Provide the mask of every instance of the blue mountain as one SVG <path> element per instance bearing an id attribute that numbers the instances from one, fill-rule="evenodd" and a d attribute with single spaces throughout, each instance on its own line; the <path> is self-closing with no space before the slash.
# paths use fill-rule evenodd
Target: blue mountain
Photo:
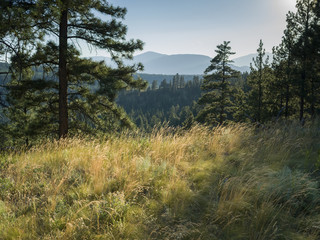
<path id="1" fill-rule="evenodd" d="M 198 75 L 203 74 L 205 70 L 210 64 L 211 59 L 209 56 L 193 54 L 180 54 L 168 55 L 155 52 L 146 52 L 135 56 L 133 60 L 126 60 L 125 63 L 130 64 L 141 62 L 144 66 L 144 71 L 141 73 L 156 74 L 161 74 L 172 75 L 177 73 L 185 75 Z M 231 65 L 234 69 L 243 72 L 250 71 L 250 64 L 253 58 L 257 56 L 257 54 L 250 54 L 245 56 L 233 59 L 234 62 Z M 94 60 L 101 61 L 105 61 L 107 65 L 114 66 L 110 58 L 104 57 L 93 57 Z M 272 54 L 268 53 L 267 54 L 270 58 L 270 62 L 272 59 Z"/>

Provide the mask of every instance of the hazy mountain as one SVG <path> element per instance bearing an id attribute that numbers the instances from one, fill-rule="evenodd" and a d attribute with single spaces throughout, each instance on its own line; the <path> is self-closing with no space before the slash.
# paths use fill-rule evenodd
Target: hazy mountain
<path id="1" fill-rule="evenodd" d="M 206 68 L 210 63 L 211 58 L 207 56 L 201 55 L 189 54 L 185 54 L 167 55 L 154 52 L 147 52 L 135 56 L 133 60 L 126 60 L 125 63 L 127 64 L 131 64 L 140 62 L 144 65 L 144 69 L 143 73 L 154 74 L 163 74 L 170 75 L 178 73 L 181 74 L 202 74 Z M 99 57 L 92 57 L 93 60 L 98 61 L 105 61 L 107 65 L 112 66 L 116 66 L 112 62 L 110 58 L 98 56 Z"/>
<path id="2" fill-rule="evenodd" d="M 203 74 L 205 70 L 210 64 L 211 58 L 207 56 L 203 55 L 189 54 L 181 54 L 169 55 L 161 54 L 153 52 L 147 52 L 136 56 L 135 55 L 134 62 L 142 62 L 144 66 L 144 73 L 157 74 L 173 74 L 177 73 L 182 74 Z M 243 72 L 250 71 L 250 61 L 245 62 L 246 56 L 242 58 L 238 58 L 239 60 L 236 64 L 231 64 L 234 69 Z M 252 59 L 255 54 L 251 54 L 248 58 Z M 245 63 L 247 64 L 241 64 Z"/>
<path id="3" fill-rule="evenodd" d="M 244 66 L 249 67 L 251 62 L 253 62 L 253 57 L 254 59 L 257 55 L 256 52 L 255 54 L 251 54 L 244 56 L 233 59 L 232 59 L 233 61 L 233 65 L 240 67 Z M 270 53 L 266 52 L 266 56 L 270 57 L 269 58 L 269 63 L 271 63 L 273 57 L 272 53 Z"/>
<path id="4" fill-rule="evenodd" d="M 162 74 L 171 75 L 177 73 L 187 75 L 198 75 L 203 74 L 205 70 L 210 64 L 211 58 L 207 56 L 203 55 L 189 54 L 178 54 L 170 55 L 162 54 L 154 52 L 147 52 L 138 55 L 134 57 L 134 60 L 127 61 L 126 59 L 125 63 L 128 64 L 136 63 L 140 62 L 144 65 L 144 69 L 143 73 L 154 74 Z M 234 62 L 231 65 L 234 69 L 243 72 L 250 71 L 250 64 L 253 58 L 257 56 L 257 54 L 250 54 L 245 56 L 233 59 Z M 92 59 L 99 61 L 105 61 L 107 65 L 113 66 L 114 68 L 115 65 L 110 58 L 104 57 L 93 57 Z M 267 53 L 270 59 L 269 62 L 272 60 L 272 53 Z"/>
<path id="5" fill-rule="evenodd" d="M 153 61 L 160 58 L 167 56 L 169 55 L 167 55 L 158 53 L 150 51 L 142 54 L 140 54 L 135 56 L 134 59 L 137 62 L 148 62 Z"/>
<path id="6" fill-rule="evenodd" d="M 250 66 L 237 66 L 233 64 L 230 64 L 233 69 L 241 72 L 242 73 L 246 72 L 250 72 Z"/>
<path id="7" fill-rule="evenodd" d="M 173 74 L 177 73 L 182 74 L 202 74 L 206 68 L 210 63 L 210 58 L 206 56 L 200 55 L 187 54 L 167 55 L 163 55 L 153 59 L 149 61 L 145 60 L 145 56 L 147 57 L 150 55 L 147 53 L 136 56 L 134 60 L 136 61 L 138 60 L 143 63 L 144 67 L 144 73 L 161 74 Z"/>

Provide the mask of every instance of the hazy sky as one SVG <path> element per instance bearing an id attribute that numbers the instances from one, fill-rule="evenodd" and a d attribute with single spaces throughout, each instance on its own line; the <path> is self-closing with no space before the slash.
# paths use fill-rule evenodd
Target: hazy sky
<path id="1" fill-rule="evenodd" d="M 224 41 L 231 41 L 232 50 L 236 53 L 235 57 L 255 53 L 260 39 L 264 42 L 266 50 L 271 52 L 272 47 L 279 44 L 286 25 L 285 19 L 286 13 L 290 10 L 294 10 L 295 0 L 111 0 L 110 2 L 115 5 L 126 7 L 128 11 L 124 22 L 128 27 L 128 38 L 140 39 L 145 42 L 144 51 L 135 53 L 137 54 L 148 51 L 153 51 L 165 54 L 202 54 L 214 57 L 216 46 Z M 103 55 L 103 52 L 95 51 L 89 55 Z M 84 56 L 89 53 L 83 51 Z"/>

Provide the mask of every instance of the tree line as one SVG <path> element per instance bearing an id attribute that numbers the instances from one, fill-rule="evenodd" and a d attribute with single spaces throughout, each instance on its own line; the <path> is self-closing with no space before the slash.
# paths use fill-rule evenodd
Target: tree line
<path id="1" fill-rule="evenodd" d="M 216 47 L 216 55 L 206 69 L 202 79 L 196 78 L 189 82 L 178 74 L 169 81 L 164 79 L 159 85 L 156 80 L 147 89 L 147 82 L 134 74 L 143 70 L 142 64 L 125 65 L 122 59 L 132 59 L 134 51 L 142 49 L 143 43 L 139 40 L 126 40 L 127 27 L 121 23 L 127 9 L 114 6 L 105 0 L 72 1 L 68 0 L 55 1 L 43 0 L 2 0 L 0 4 L 0 56 L 3 61 L 0 65 L 0 124 L 1 144 L 12 145 L 22 143 L 27 145 L 42 137 L 52 139 L 81 134 L 99 135 L 108 132 L 118 131 L 125 127 L 133 127 L 134 124 L 123 109 L 127 111 L 137 125 L 145 129 L 152 129 L 155 125 L 167 121 L 174 126 L 189 126 L 196 122 L 212 125 L 225 124 L 229 122 L 245 122 L 262 123 L 278 119 L 299 119 L 302 123 L 306 120 L 315 118 L 320 113 L 320 75 L 320 0 L 297 0 L 296 11 L 287 13 L 287 25 L 280 45 L 273 48 L 273 59 L 267 59 L 262 39 L 258 45 L 257 56 L 253 60 L 250 73 L 241 74 L 230 67 L 232 52 L 230 42 L 226 41 Z M 112 68 L 104 63 L 81 58 L 81 46 L 84 42 L 93 48 L 103 49 L 110 54 L 118 68 Z"/>
<path id="2" fill-rule="evenodd" d="M 200 122 L 211 124 L 223 124 L 232 121 L 240 121 L 261 123 L 282 118 L 287 120 L 292 119 L 298 119 L 303 123 L 308 119 L 314 119 L 320 112 L 320 0 L 298 0 L 296 6 L 296 12 L 289 12 L 286 17 L 287 25 L 280 45 L 273 48 L 273 57 L 271 61 L 266 56 L 261 39 L 257 51 L 257 57 L 253 59 L 250 73 L 238 87 L 232 84 L 230 80 L 241 74 L 230 67 L 230 56 L 234 54 L 231 50 L 230 43 L 226 41 L 217 46 L 216 55 L 206 70 L 202 87 L 203 94 L 198 102 L 203 107 L 195 118 Z"/>
<path id="3" fill-rule="evenodd" d="M 117 102 L 120 106 L 124 108 L 136 125 L 141 129 L 147 131 L 152 131 L 155 127 L 160 126 L 165 123 L 173 127 L 190 125 L 194 121 L 194 117 L 198 111 L 199 107 L 196 102 L 199 98 L 201 94 L 200 87 L 202 83 L 202 78 L 199 76 L 194 76 L 192 80 L 186 81 L 183 75 L 176 74 L 170 79 L 163 79 L 159 84 L 155 79 L 146 91 L 133 90 L 120 92 Z"/>

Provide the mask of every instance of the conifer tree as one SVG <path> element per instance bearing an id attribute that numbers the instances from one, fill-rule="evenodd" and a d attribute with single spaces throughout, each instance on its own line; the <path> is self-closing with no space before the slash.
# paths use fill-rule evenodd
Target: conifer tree
<path id="1" fill-rule="evenodd" d="M 199 76 L 194 76 L 192 81 L 192 85 L 195 86 L 200 86 L 201 84 L 200 85 L 200 80 Z"/>
<path id="2" fill-rule="evenodd" d="M 66 0 L 58 1 L 41 0 L 33 1 L 24 0 L 20 1 L 6 1 L 1 3 L 0 8 L 7 11 L 1 11 L 1 19 L 7 19 L 6 13 L 13 15 L 12 25 L 15 32 L 27 33 L 37 42 L 31 46 L 37 46 L 37 49 L 29 47 L 25 48 L 34 54 L 28 54 L 27 68 L 32 66 L 32 70 L 37 67 L 50 69 L 49 73 L 53 75 L 58 73 L 59 84 L 49 84 L 45 87 L 50 88 L 50 101 L 46 104 L 42 104 L 42 110 L 38 110 L 42 115 L 41 119 L 50 119 L 59 125 L 58 137 L 65 137 L 70 128 L 83 130 L 85 132 L 90 129 L 96 129 L 112 130 L 112 125 L 118 122 L 121 125 L 130 125 L 130 122 L 123 111 L 115 105 L 115 100 L 118 90 L 126 88 L 143 88 L 147 84 L 140 79 L 136 81 L 132 76 L 135 71 L 143 69 L 141 65 L 124 66 L 122 58 L 131 58 L 134 51 L 142 48 L 142 42 L 138 40 L 125 40 L 127 28 L 121 21 L 126 13 L 126 8 L 114 7 L 105 0 L 75 1 Z M 83 41 L 93 47 L 106 50 L 118 65 L 118 69 L 112 69 L 103 64 L 81 59 L 75 41 Z M 2 25 L 0 33 L 5 39 L 17 39 L 16 35 L 11 38 L 9 29 Z M 55 36 L 59 39 L 58 43 L 50 42 L 43 44 L 44 35 Z M 25 29 L 14 23 L 23 23 L 22 19 L 26 19 L 29 27 Z M 29 79 L 32 83 L 39 77 L 34 73 Z M 14 14 L 16 12 L 20 13 L 26 6 L 29 11 L 24 11 L 24 15 Z M 30 47 L 31 38 L 24 38 Z M 57 83 L 57 77 L 53 77 L 53 81 Z M 47 77 L 44 82 L 49 83 Z M 49 110 L 52 114 L 46 115 Z M 7 48 L 9 44 L 3 43 Z M 21 59 L 17 58 L 11 60 Z"/>
<path id="3" fill-rule="evenodd" d="M 248 78 L 248 83 L 251 88 L 249 95 L 249 104 L 251 107 L 251 115 L 255 121 L 260 122 L 263 120 L 263 113 L 265 109 L 265 88 L 267 81 L 267 76 L 266 70 L 268 66 L 268 57 L 265 58 L 265 50 L 263 47 L 263 43 L 261 39 L 257 51 L 258 54 L 256 58 L 253 58 L 253 62 L 254 66 L 250 64 L 251 72 Z"/>
<path id="4" fill-rule="evenodd" d="M 42 0 L 42 2 L 49 5 L 53 16 L 56 16 L 53 23 L 57 22 L 59 24 L 54 24 L 47 30 L 59 36 L 59 136 L 62 137 L 66 135 L 68 131 L 68 110 L 67 100 L 68 96 L 67 59 L 68 40 L 81 40 L 93 46 L 108 51 L 121 69 L 123 66 L 121 59 L 122 57 L 131 58 L 134 51 L 138 49 L 142 50 L 142 42 L 133 40 L 125 41 L 125 36 L 128 29 L 120 22 L 115 19 L 123 19 L 126 13 L 126 8 L 114 7 L 105 0 L 78 1 L 62 0 L 62 4 L 52 3 L 52 1 Z M 141 84 L 134 83 L 133 79 L 128 79 L 126 76 L 127 84 L 132 84 L 132 87 L 145 87 Z M 124 74 L 130 74 L 137 70 L 141 70 L 141 66 L 135 67 L 134 65 L 128 73 L 129 69 L 125 69 Z M 111 18 L 111 20 L 106 21 L 94 15 L 94 10 L 106 18 Z M 121 72 L 119 71 L 119 77 L 121 77 Z"/>
<path id="5" fill-rule="evenodd" d="M 233 104 L 231 98 L 233 92 L 232 88 L 230 84 L 230 79 L 234 78 L 239 76 L 239 72 L 234 70 L 229 66 L 232 61 L 228 58 L 235 53 L 231 52 L 230 41 L 224 41 L 223 44 L 218 45 L 215 51 L 217 54 L 211 61 L 211 63 L 205 71 L 204 79 L 201 88 L 204 92 L 204 93 L 197 103 L 204 106 L 197 116 L 197 121 L 204 122 L 210 124 L 223 124 L 225 120 L 232 117 L 233 109 Z"/>
<path id="6" fill-rule="evenodd" d="M 152 83 L 152 87 L 151 88 L 153 91 L 157 89 L 158 87 L 158 83 L 155 79 Z"/>
<path id="7" fill-rule="evenodd" d="M 294 96 L 294 78 L 295 64 L 293 56 L 293 49 L 296 41 L 294 33 L 294 22 L 292 22 L 292 12 L 287 13 L 287 26 L 284 32 L 284 36 L 282 37 L 282 41 L 280 45 L 273 48 L 273 58 L 272 67 L 273 67 L 277 83 L 276 85 L 276 89 L 272 89 L 275 91 L 280 92 L 280 111 L 284 108 L 285 116 L 286 120 L 293 111 L 294 106 L 290 106 L 290 102 Z"/>
<path id="8" fill-rule="evenodd" d="M 36 47 L 43 39 L 44 32 L 40 26 L 41 24 L 32 17 L 33 5 L 32 1 L 3 0 L 0 4 L 0 46 L 7 62 L 10 60 L 10 65 L 6 72 L 6 81 L 4 86 L 5 90 L 5 108 L 3 112 L 7 121 L 6 132 L 16 143 L 16 139 L 22 139 L 27 146 L 29 143 L 29 138 L 43 130 L 44 127 L 39 128 L 39 118 L 35 112 L 35 109 L 42 105 L 38 102 L 34 102 L 34 100 L 46 101 L 41 92 L 43 86 L 41 82 L 37 81 L 33 81 L 34 71 L 32 68 L 34 65 L 31 59 L 32 53 Z"/>
<path id="9" fill-rule="evenodd" d="M 180 76 L 179 83 L 179 88 L 184 88 L 186 84 L 185 83 L 184 76 Z"/>
<path id="10" fill-rule="evenodd" d="M 319 111 L 320 107 L 320 0 L 315 0 L 315 2 L 313 6 L 313 16 L 312 27 L 311 25 L 312 31 L 311 36 L 312 38 L 311 43 L 313 51 L 311 51 L 313 63 L 311 80 L 311 93 L 309 99 L 311 107 L 310 111 L 311 113 L 312 118 L 313 118 L 318 114 L 320 113 Z M 318 113 L 317 111 L 318 108 Z"/>
<path id="11" fill-rule="evenodd" d="M 312 66 L 314 65 L 313 58 L 313 54 L 314 52 L 312 44 L 313 34 L 312 30 L 312 25 L 316 17 L 314 13 L 316 8 L 316 0 L 298 0 L 296 5 L 297 11 L 296 13 L 292 14 L 287 18 L 287 22 L 292 21 L 294 25 L 294 29 L 295 43 L 293 51 L 293 56 L 296 62 L 298 62 L 297 69 L 298 73 L 297 80 L 295 83 L 298 89 L 299 103 L 299 115 L 300 121 L 304 121 L 306 106 L 311 94 L 311 115 L 315 114 L 314 113 L 314 90 L 312 86 L 312 80 L 314 72 Z"/>
<path id="12" fill-rule="evenodd" d="M 177 90 L 179 88 L 180 80 L 180 76 L 178 73 L 173 77 L 172 84 L 172 88 L 173 90 Z"/>
<path id="13" fill-rule="evenodd" d="M 320 20 L 319 12 L 320 6 L 318 0 L 297 0 L 296 8 L 296 12 L 289 12 L 287 15 L 287 24 L 281 44 L 274 49 L 274 61 L 273 66 L 278 82 L 278 91 L 281 90 L 281 100 L 284 101 L 285 115 L 287 117 L 297 112 L 301 121 L 304 122 L 306 115 L 314 117 L 316 113 L 317 106 L 319 106 L 319 65 L 319 32 Z"/>

